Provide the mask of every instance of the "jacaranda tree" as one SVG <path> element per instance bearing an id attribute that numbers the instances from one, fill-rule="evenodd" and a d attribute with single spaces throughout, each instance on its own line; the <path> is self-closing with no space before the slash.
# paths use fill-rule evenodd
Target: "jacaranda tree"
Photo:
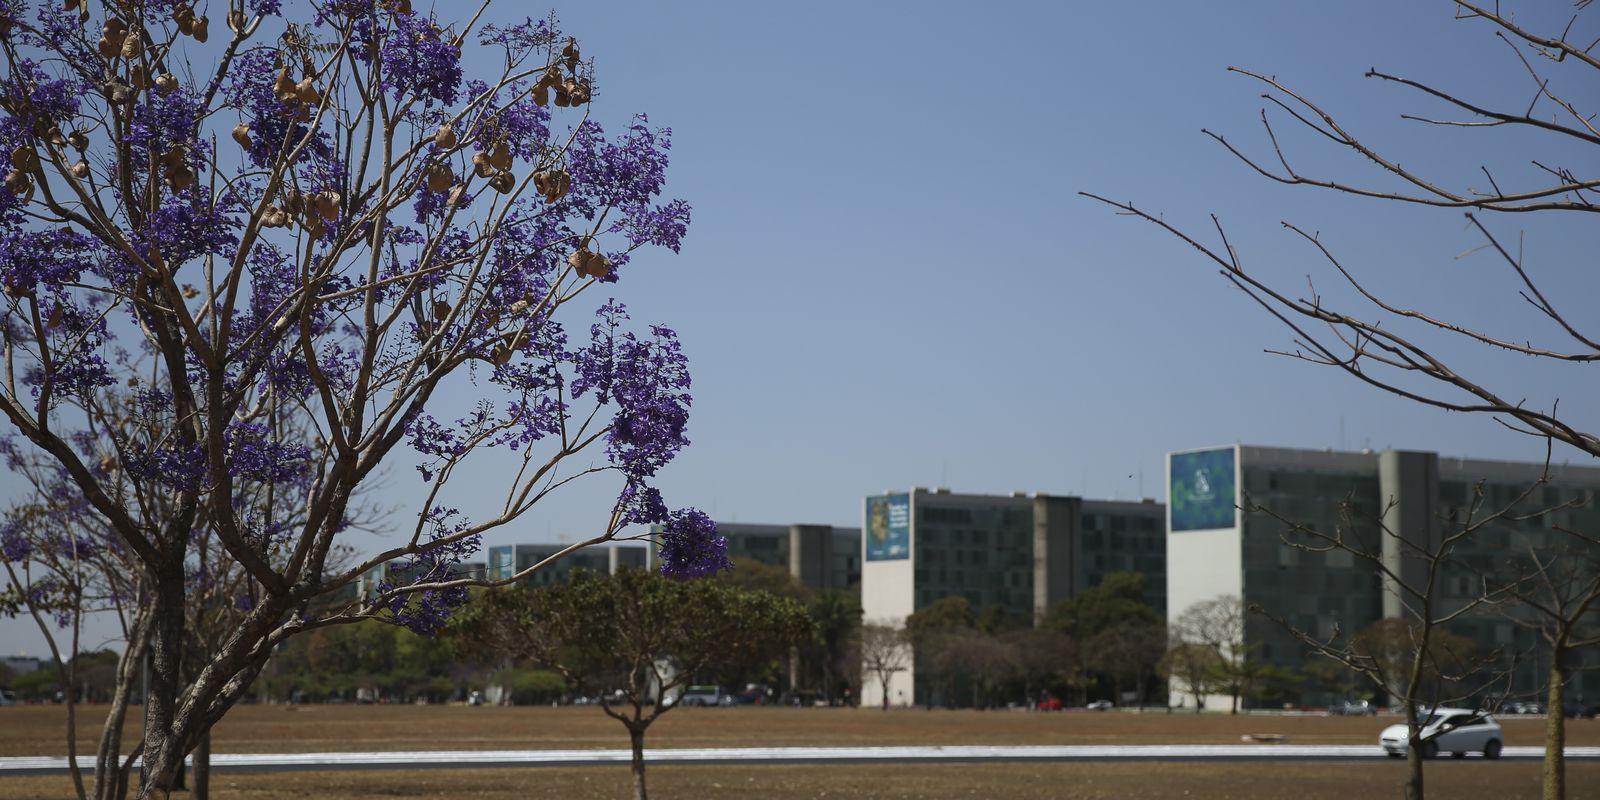
<path id="1" fill-rule="evenodd" d="M 38 475 L 54 512 L 93 520 L 108 536 L 51 543 L 1 530 L 7 562 L 31 560 L 40 546 L 125 549 L 136 568 L 150 623 L 140 796 L 168 791 L 184 756 L 243 693 L 277 644 L 317 627 L 376 617 L 432 633 L 475 581 L 452 578 L 451 566 L 478 550 L 481 534 L 517 520 L 572 479 L 613 472 L 619 494 L 606 522 L 577 547 L 622 535 L 628 523 L 662 523 L 663 571 L 691 576 L 725 564 L 719 539 L 702 514 L 669 511 L 648 481 L 686 445 L 688 367 L 673 331 L 656 325 L 635 333 L 615 291 L 641 247 L 679 249 L 690 208 L 661 196 L 671 134 L 637 117 L 614 135 L 589 118 L 595 66 L 550 19 L 502 25 L 439 18 L 403 0 L 215 0 L 195 6 L 170 0 L 0 0 L 0 40 L 6 60 L 0 144 L 10 163 L 0 194 L 0 288 L 4 294 L 3 449 L 16 474 Z M 416 468 L 412 506 L 387 518 L 405 528 L 382 553 L 340 564 L 337 557 L 365 487 L 389 467 Z M 243 575 L 229 601 L 242 613 L 223 639 L 184 657 L 186 595 L 209 576 L 197 557 L 207 540 Z M 453 508 L 450 479 L 472 460 L 510 466 L 494 509 Z M 367 598 L 328 603 L 363 573 L 387 562 L 394 577 Z M 464 46 L 495 67 L 489 75 L 466 75 Z M 567 324 L 579 307 L 592 319 Z"/>

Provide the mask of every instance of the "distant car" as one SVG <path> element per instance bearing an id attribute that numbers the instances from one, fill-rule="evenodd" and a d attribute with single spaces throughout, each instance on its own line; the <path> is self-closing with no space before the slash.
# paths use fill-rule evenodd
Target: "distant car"
<path id="1" fill-rule="evenodd" d="M 1107 700 L 1099 700 L 1087 704 L 1086 709 L 1094 711 L 1105 711 L 1114 708 L 1114 702 Z"/>
<path id="2" fill-rule="evenodd" d="M 17 698 L 14 692 L 9 689 L 0 689 L 0 706 L 11 706 L 17 704 Z"/>
<path id="3" fill-rule="evenodd" d="M 1331 705 L 1328 710 L 1329 715 L 1344 716 L 1360 716 L 1375 715 L 1377 711 L 1376 707 L 1372 706 L 1368 701 L 1346 701 Z"/>
<path id="4" fill-rule="evenodd" d="M 677 705 L 688 706 L 708 706 L 727 705 L 732 703 L 732 697 L 719 686 L 707 685 L 693 685 L 687 688 L 679 699 Z"/>
<path id="5" fill-rule="evenodd" d="M 1457 759 L 1469 752 L 1481 752 L 1485 758 L 1497 759 L 1503 750 L 1503 737 L 1498 723 L 1489 713 L 1455 708 L 1437 708 L 1419 721 L 1423 758 L 1434 758 L 1441 752 L 1449 752 Z M 1403 723 L 1385 727 L 1380 736 L 1380 745 L 1390 757 L 1403 758 L 1408 752 L 1408 727 Z"/>
<path id="6" fill-rule="evenodd" d="M 1038 710 L 1043 711 L 1059 711 L 1063 708 L 1059 699 L 1053 696 L 1050 696 L 1039 702 L 1037 706 Z"/>

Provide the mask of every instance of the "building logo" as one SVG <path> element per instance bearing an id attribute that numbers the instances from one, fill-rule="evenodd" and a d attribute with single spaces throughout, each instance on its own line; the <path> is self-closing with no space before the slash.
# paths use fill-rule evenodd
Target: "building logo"
<path id="1" fill-rule="evenodd" d="M 1169 455 L 1169 500 L 1170 530 L 1174 532 L 1231 528 L 1236 526 L 1235 449 L 1229 448 Z"/>

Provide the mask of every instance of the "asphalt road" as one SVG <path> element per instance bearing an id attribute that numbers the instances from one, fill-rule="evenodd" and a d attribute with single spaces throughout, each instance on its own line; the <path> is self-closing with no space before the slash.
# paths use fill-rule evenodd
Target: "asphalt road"
<path id="1" fill-rule="evenodd" d="M 790 764 L 949 763 L 996 761 L 1026 762 L 1151 761 L 1375 761 L 1386 757 L 1376 745 L 1300 745 L 1286 744 L 1178 745 L 981 746 L 700 748 L 646 750 L 649 764 Z M 214 771 L 234 771 L 494 767 L 571 767 L 615 765 L 631 761 L 630 750 L 431 751 L 270 754 L 213 754 L 211 764 Z M 69 767 L 66 757 L 0 757 L 0 776 L 65 773 Z M 1543 758 L 1543 747 L 1505 747 L 1502 758 L 1527 760 Z M 1566 758 L 1576 760 L 1600 759 L 1600 747 L 1568 747 Z M 92 770 L 92 758 L 79 758 L 81 767 Z"/>

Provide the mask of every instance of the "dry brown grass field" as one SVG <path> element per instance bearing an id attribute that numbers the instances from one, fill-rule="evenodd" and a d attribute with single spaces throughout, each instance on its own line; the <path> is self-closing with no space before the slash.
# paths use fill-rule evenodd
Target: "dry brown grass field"
<path id="1" fill-rule="evenodd" d="M 1354 763 L 1141 763 L 654 767 L 651 771 L 652 795 L 658 798 L 931 798 L 1016 798 L 1020 800 L 1108 798 L 1227 798 L 1251 800 L 1398 796 L 1402 764 L 1385 760 Z M 685 709 L 670 712 L 651 730 L 650 747 L 967 744 L 1233 743 L 1249 732 L 1284 734 L 1294 743 L 1368 744 L 1392 718 L 1244 716 L 1147 713 L 1038 713 L 761 708 Z M 593 707 L 305 706 L 258 705 L 237 707 L 214 733 L 216 752 L 300 752 L 370 750 L 621 748 L 627 744 L 621 726 Z M 385 771 L 218 773 L 213 778 L 214 798 L 314 797 L 335 800 L 366 798 L 626 798 L 628 770 L 620 765 L 594 768 L 456 769 Z M 1540 791 L 1538 762 L 1443 761 L 1428 765 L 1430 795 L 1453 798 L 1537 798 Z M 64 713 L 58 706 L 0 708 L 0 755 L 58 755 L 64 751 Z M 65 776 L 0 778 L 0 798 L 61 798 L 71 793 Z M 1571 799 L 1600 798 L 1600 764 L 1578 763 L 1568 768 Z M 1508 745 L 1538 745 L 1544 720 L 1508 719 L 1504 723 Z M 1569 724 L 1569 745 L 1600 745 L 1600 721 L 1584 720 Z M 81 732 L 85 748 L 92 746 L 92 729 Z M 102 709 L 89 708 L 82 717 L 91 721 Z"/>

